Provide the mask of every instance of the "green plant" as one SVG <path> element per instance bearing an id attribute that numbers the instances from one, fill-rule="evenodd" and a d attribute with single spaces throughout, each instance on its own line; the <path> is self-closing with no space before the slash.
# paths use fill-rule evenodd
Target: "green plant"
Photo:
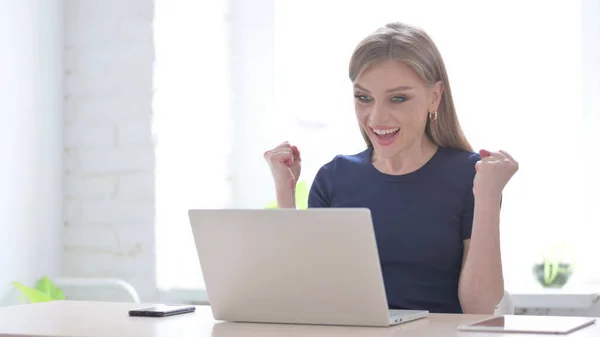
<path id="1" fill-rule="evenodd" d="M 533 271 L 538 281 L 545 287 L 559 288 L 565 285 L 568 281 L 573 271 L 573 267 L 570 261 L 567 246 L 564 244 L 555 244 L 545 253 L 541 263 L 535 264 L 533 268 Z"/>
<path id="2" fill-rule="evenodd" d="M 51 280 L 47 277 L 42 277 L 36 284 L 34 288 L 24 285 L 19 282 L 12 282 L 12 284 L 22 295 L 29 303 L 35 303 L 52 301 L 57 300 L 64 300 L 65 298 L 62 290 L 54 285 Z"/>
<path id="3" fill-rule="evenodd" d="M 295 193 L 296 205 L 297 209 L 308 209 L 308 203 L 309 187 L 307 181 L 301 181 L 297 183 Z M 268 203 L 265 207 L 267 209 L 274 209 L 278 208 L 277 201 L 274 200 Z"/>

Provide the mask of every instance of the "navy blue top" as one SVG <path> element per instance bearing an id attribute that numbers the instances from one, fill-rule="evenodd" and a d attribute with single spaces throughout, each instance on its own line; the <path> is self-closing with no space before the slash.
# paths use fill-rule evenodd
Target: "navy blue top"
<path id="1" fill-rule="evenodd" d="M 480 154 L 440 147 L 429 161 L 417 171 L 403 175 L 390 175 L 380 172 L 371 163 L 372 147 L 356 155 L 339 155 L 320 168 L 311 187 L 308 202 L 309 207 L 356 207 L 367 208 L 371 211 L 387 297 L 390 309 L 424 309 L 434 313 L 463 313 L 458 296 L 458 285 L 463 255 L 463 240 L 470 238 L 474 211 L 473 181 L 475 174 L 475 164 L 480 158 Z"/>

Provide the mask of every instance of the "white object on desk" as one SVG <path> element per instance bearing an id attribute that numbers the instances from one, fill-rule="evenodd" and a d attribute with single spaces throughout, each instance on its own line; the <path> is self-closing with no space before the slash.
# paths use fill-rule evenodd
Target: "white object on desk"
<path id="1" fill-rule="evenodd" d="M 518 309 L 565 309 L 569 310 L 576 309 L 589 309 L 600 301 L 600 286 L 573 285 L 558 289 L 537 287 L 533 287 L 518 289 L 511 289 L 511 293 L 514 305 Z"/>
<path id="2" fill-rule="evenodd" d="M 504 315 L 485 319 L 471 324 L 458 326 L 458 329 L 464 331 L 493 332 L 529 333 L 548 334 L 568 334 L 588 326 L 595 323 L 596 318 L 574 317 L 529 316 L 508 316 Z"/>
<path id="3" fill-rule="evenodd" d="M 500 302 L 497 306 L 495 310 L 494 315 L 498 316 L 503 315 L 513 315 L 515 311 L 515 308 L 514 303 L 512 299 L 512 295 L 507 291 L 505 289 L 503 297 Z"/>

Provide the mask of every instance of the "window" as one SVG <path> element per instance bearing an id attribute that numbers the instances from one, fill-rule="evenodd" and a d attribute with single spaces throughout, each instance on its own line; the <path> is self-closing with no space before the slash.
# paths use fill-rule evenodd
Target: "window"
<path id="1" fill-rule="evenodd" d="M 488 2 L 428 0 L 424 1 L 373 0 L 367 4 L 363 1 L 346 1 L 342 7 L 335 2 L 283 0 L 230 1 L 229 21 L 225 21 L 225 2 L 215 1 L 200 11 L 192 1 L 179 1 L 189 7 L 165 6 L 166 0 L 157 3 L 157 24 L 161 33 L 157 34 L 158 196 L 159 279 L 176 288 L 199 288 L 194 249 L 183 247 L 190 243 L 186 211 L 188 207 L 261 208 L 274 197 L 271 177 L 261 153 L 287 139 L 299 146 L 303 154 L 303 179 L 311 181 L 319 167 L 339 153 L 356 153 L 364 147 L 353 112 L 352 93 L 347 71 L 350 55 L 360 39 L 388 21 L 402 21 L 420 26 L 431 35 L 444 57 L 459 117 L 465 131 L 474 148 L 507 149 L 521 162 L 521 169 L 505 190 L 502 214 L 502 242 L 504 269 L 508 288 L 521 281 L 535 283 L 531 269 L 545 246 L 564 239 L 578 247 L 575 279 L 600 282 L 600 269 L 592 257 L 597 255 L 593 241 L 598 236 L 599 214 L 592 211 L 600 203 L 597 153 L 600 103 L 595 93 L 600 92 L 600 27 L 600 12 L 596 1 L 500 1 Z M 230 53 L 223 41 L 230 42 Z M 231 86 L 226 80 L 231 72 Z"/>
<path id="2" fill-rule="evenodd" d="M 155 78 L 155 98 L 154 102 L 156 145 L 156 220 L 157 278 L 159 290 L 188 289 L 204 288 L 204 284 L 186 211 L 191 208 L 223 208 L 228 206 L 231 198 L 228 163 L 232 145 L 231 105 L 227 25 L 224 1 L 160 0 L 156 3 L 155 32 L 156 59 Z"/>

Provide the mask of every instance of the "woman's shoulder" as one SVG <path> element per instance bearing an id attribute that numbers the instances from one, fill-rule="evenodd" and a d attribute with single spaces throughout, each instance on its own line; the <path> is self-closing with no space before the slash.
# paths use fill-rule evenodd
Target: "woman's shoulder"
<path id="1" fill-rule="evenodd" d="M 371 153 L 371 147 L 360 152 L 352 154 L 338 154 L 334 156 L 331 160 L 322 166 L 327 168 L 332 169 L 342 167 L 353 166 L 359 166 L 370 163 Z"/>
<path id="2" fill-rule="evenodd" d="M 481 159 L 479 154 L 475 152 L 445 147 L 440 147 L 434 161 L 437 164 L 431 165 L 436 169 L 442 170 L 446 174 L 451 174 L 454 172 L 460 175 L 465 174 L 470 176 L 475 174 L 475 164 Z M 368 148 L 360 152 L 352 154 L 339 154 L 320 167 L 319 175 L 327 175 L 335 173 L 351 172 L 355 173 L 361 170 L 366 170 L 365 174 L 372 171 L 371 160 L 372 148 Z"/>
<path id="3" fill-rule="evenodd" d="M 452 161 L 459 165 L 462 164 L 470 165 L 475 163 L 481 159 L 479 153 L 467 150 L 444 147 L 440 148 L 447 159 Z"/>
<path id="4" fill-rule="evenodd" d="M 481 158 L 479 153 L 474 152 L 461 149 L 457 149 L 444 147 L 439 149 L 440 151 L 440 163 L 439 168 L 448 171 L 454 171 L 458 173 L 464 173 L 468 175 L 475 175 L 475 165 Z"/>
<path id="5" fill-rule="evenodd" d="M 309 201 L 309 207 L 324 207 L 324 205 L 331 205 L 331 195 L 334 185 L 346 185 L 347 183 L 356 181 L 356 177 L 362 175 L 362 171 L 370 162 L 370 148 L 359 153 L 351 154 L 339 154 L 334 157 L 328 162 L 321 166 L 314 178 L 310 192 Z"/>
<path id="6" fill-rule="evenodd" d="M 367 168 L 370 163 L 371 153 L 371 148 L 369 148 L 360 152 L 352 154 L 337 154 L 330 160 L 321 166 L 317 174 L 319 176 L 329 176 L 333 174 L 338 174 L 344 172 L 354 172 L 358 170 Z"/>

